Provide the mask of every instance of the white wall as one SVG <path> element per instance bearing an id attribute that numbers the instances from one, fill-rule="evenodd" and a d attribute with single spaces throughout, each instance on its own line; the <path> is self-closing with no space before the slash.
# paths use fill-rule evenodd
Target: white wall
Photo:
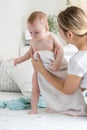
<path id="1" fill-rule="evenodd" d="M 23 42 L 23 33 L 25 28 L 24 24 L 25 26 L 25 22 L 24 20 L 28 10 L 29 10 L 29 0 L 0 0 L 0 58 L 2 55 L 3 59 L 7 59 L 18 56 L 19 45 Z"/>
<path id="2" fill-rule="evenodd" d="M 4 58 L 2 59 L 7 59 L 15 57 L 19 55 L 19 46 L 24 43 L 24 31 L 26 28 L 26 21 L 28 16 L 32 11 L 39 10 L 45 11 L 48 14 L 58 14 L 58 12 L 62 10 L 65 6 L 66 0 L 43 0 L 45 1 L 39 0 L 0 0 L 0 57 Z M 84 1 L 86 0 L 82 0 Z"/>
<path id="3" fill-rule="evenodd" d="M 71 0 L 71 5 L 78 6 L 80 7 L 87 12 L 87 0 Z"/>
<path id="4" fill-rule="evenodd" d="M 81 6 L 86 12 L 87 14 L 87 0 L 81 0 Z"/>

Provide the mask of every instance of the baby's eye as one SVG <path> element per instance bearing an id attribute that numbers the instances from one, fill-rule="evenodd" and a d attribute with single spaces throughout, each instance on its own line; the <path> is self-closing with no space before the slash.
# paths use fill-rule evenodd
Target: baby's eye
<path id="1" fill-rule="evenodd" d="M 38 34 L 40 32 L 35 32 L 35 34 Z"/>
<path id="2" fill-rule="evenodd" d="M 32 32 L 29 33 L 32 34 Z"/>

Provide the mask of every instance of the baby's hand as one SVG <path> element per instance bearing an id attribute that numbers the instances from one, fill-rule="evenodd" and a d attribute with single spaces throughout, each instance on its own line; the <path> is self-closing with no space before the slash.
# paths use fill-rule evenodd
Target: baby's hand
<path id="1" fill-rule="evenodd" d="M 21 63 L 20 58 L 16 58 L 14 61 L 14 66 L 15 66 L 20 63 Z"/>
<path id="2" fill-rule="evenodd" d="M 60 65 L 58 64 L 54 61 L 52 63 L 51 61 L 51 65 L 50 63 L 52 70 L 56 71 L 59 70 Z"/>

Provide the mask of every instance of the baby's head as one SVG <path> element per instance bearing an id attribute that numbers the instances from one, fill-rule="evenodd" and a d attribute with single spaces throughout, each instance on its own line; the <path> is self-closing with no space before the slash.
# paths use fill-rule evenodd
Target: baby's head
<path id="1" fill-rule="evenodd" d="M 48 23 L 48 19 L 47 14 L 41 11 L 36 11 L 32 13 L 31 14 L 28 18 L 27 21 L 28 29 L 30 33 L 32 38 L 38 38 L 39 36 L 39 38 L 44 36 L 44 35 L 49 29 Z"/>

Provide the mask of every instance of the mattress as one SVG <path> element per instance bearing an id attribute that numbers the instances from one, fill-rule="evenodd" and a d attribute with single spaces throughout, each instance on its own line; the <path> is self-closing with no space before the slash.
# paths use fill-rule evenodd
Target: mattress
<path id="1" fill-rule="evenodd" d="M 54 113 L 47 113 L 46 114 L 45 109 L 41 108 L 39 109 L 38 114 L 32 115 L 30 115 L 28 114 L 29 110 L 10 110 L 7 108 L 3 109 L 0 109 L 0 130 L 81 130 L 86 129 L 87 125 L 87 117 L 71 116 L 66 115 L 62 114 Z M 22 96 L 21 93 L 4 92 L 0 92 L 0 100 L 7 100 L 16 99 Z"/>

